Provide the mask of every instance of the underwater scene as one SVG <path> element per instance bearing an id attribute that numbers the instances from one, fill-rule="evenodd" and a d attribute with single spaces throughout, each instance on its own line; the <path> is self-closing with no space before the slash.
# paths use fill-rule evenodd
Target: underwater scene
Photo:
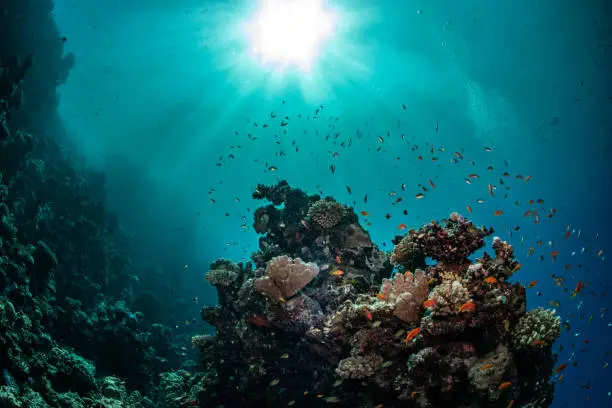
<path id="1" fill-rule="evenodd" d="M 235 407 L 478 408 L 612 407 L 611 197 L 612 161 L 612 3 L 605 0 L 464 0 L 3 0 L 0 13 L 0 408 L 231 408 Z"/>

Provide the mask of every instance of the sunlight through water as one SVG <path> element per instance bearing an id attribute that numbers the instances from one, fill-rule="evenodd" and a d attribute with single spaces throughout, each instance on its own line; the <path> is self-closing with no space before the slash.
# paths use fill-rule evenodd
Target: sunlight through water
<path id="1" fill-rule="evenodd" d="M 283 70 L 288 66 L 294 66 L 304 72 L 308 72 L 318 55 L 319 49 L 334 33 L 336 22 L 338 16 L 326 8 L 320 0 L 263 0 L 259 8 L 250 21 L 248 21 L 245 28 L 251 44 L 251 51 L 256 58 L 263 63 L 270 63 Z"/>

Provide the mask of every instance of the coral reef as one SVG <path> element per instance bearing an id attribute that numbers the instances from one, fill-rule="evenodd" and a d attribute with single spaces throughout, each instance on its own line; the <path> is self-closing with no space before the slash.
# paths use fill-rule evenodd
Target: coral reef
<path id="1" fill-rule="evenodd" d="M 0 16 L 0 36 L 11 39 L 0 51 L 0 320 L 2 324 L 0 335 L 1 406 L 58 407 L 124 406 L 135 407 L 153 406 L 142 394 L 154 395 L 159 372 L 178 366 L 179 347 L 173 344 L 170 330 L 127 306 L 131 299 L 137 268 L 133 260 L 129 235 L 105 208 L 104 176 L 84 166 L 80 157 L 70 154 L 57 113 L 57 86 L 65 81 L 75 58 L 71 55 L 63 55 L 64 44 L 53 19 L 53 3 L 49 0 L 33 1 L 7 1 Z M 110 372 L 123 379 L 114 386 L 121 394 L 108 395 Z"/>
<path id="2" fill-rule="evenodd" d="M 553 311 L 541 310 L 526 312 L 526 290 L 518 283 L 512 285 L 506 280 L 520 268 L 510 245 L 496 237 L 492 241 L 493 256 L 486 252 L 474 261 L 469 256 L 485 246 L 485 239 L 494 232 L 489 228 L 474 226 L 471 221 L 456 213 L 440 223 L 430 222 L 398 239 L 390 257 L 374 245 L 350 208 L 343 207 L 342 215 L 332 219 L 322 217 L 324 225 L 317 225 L 314 213 L 342 205 L 330 198 L 311 197 L 282 181 L 276 186 L 258 186 L 255 197 L 269 199 L 275 206 L 264 206 L 255 211 L 261 250 L 252 256 L 255 266 L 237 264 L 223 269 L 233 271 L 232 278 L 216 284 L 220 300 L 219 306 L 203 308 L 202 317 L 217 328 L 216 336 L 195 336 L 192 343 L 201 350 L 201 369 L 190 389 L 198 389 L 197 402 L 200 406 L 233 405 L 254 406 L 283 404 L 301 406 L 318 406 L 319 402 L 356 406 L 470 407 L 549 406 L 555 385 L 548 380 L 555 360 L 550 347 L 559 335 L 559 322 Z M 400 267 L 387 279 L 392 270 L 390 261 Z M 437 262 L 426 266 L 425 257 Z"/>

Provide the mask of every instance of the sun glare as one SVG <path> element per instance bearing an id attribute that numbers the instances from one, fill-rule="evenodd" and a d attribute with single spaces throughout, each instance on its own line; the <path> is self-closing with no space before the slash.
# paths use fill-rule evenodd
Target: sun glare
<path id="1" fill-rule="evenodd" d="M 315 61 L 323 44 L 333 35 L 337 17 L 334 13 L 327 9 L 321 0 L 262 0 L 260 7 L 246 26 L 246 32 L 251 45 L 251 51 L 258 60 L 265 64 L 272 64 L 282 70 L 289 66 L 293 66 L 304 72 L 308 72 Z"/>

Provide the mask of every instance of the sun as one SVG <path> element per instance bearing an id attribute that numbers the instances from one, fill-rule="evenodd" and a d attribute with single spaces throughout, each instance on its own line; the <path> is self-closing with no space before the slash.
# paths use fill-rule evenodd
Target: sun
<path id="1" fill-rule="evenodd" d="M 337 20 L 337 15 L 326 7 L 322 0 L 262 0 L 259 8 L 245 25 L 245 29 L 250 45 L 250 50 L 253 56 L 260 62 L 264 64 L 271 64 L 281 70 L 290 67 L 294 67 L 304 72 L 310 71 L 326 41 L 333 36 Z"/>

